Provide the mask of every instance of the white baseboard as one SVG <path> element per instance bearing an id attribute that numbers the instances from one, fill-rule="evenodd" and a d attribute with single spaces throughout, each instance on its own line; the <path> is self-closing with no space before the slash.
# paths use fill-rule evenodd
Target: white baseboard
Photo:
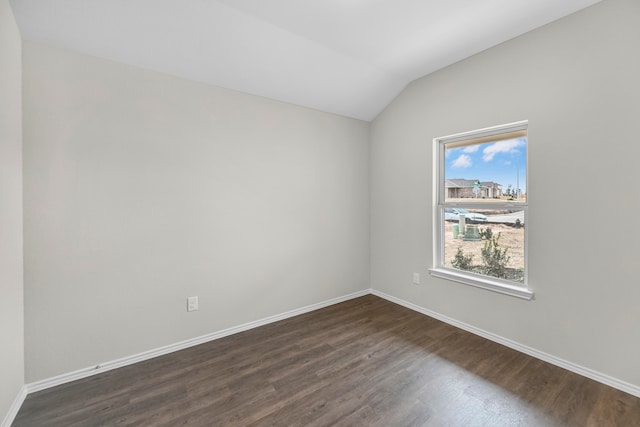
<path id="1" fill-rule="evenodd" d="M 28 384 L 23 387 L 1 427 L 8 427 L 17 413 L 27 394 L 70 382 L 111 370 L 191 347 L 251 329 L 329 306 L 368 294 L 372 294 L 415 311 L 434 318 L 469 332 L 557 366 L 615 388 L 640 398 L 640 387 L 620 380 L 554 356 L 478 328 L 379 291 L 371 289 L 361 291 L 297 309 L 202 336 L 169 345 L 83 369 Z"/>
<path id="2" fill-rule="evenodd" d="M 106 362 L 90 367 L 27 384 L 26 393 L 32 393 L 118 368 L 191 347 L 268 324 L 313 311 L 355 298 L 370 294 L 370 288 L 354 293 L 290 311 L 212 333 L 165 346 L 115 360 Z"/>
<path id="3" fill-rule="evenodd" d="M 568 370 L 575 373 L 620 390 L 640 398 L 640 387 L 590 369 L 565 360 L 516 342 L 459 321 L 444 315 L 392 296 L 380 291 L 372 290 L 372 294 L 420 313 L 429 316 L 466 331 L 503 345 L 536 358 Z"/>
<path id="4" fill-rule="evenodd" d="M 27 395 L 27 386 L 22 386 L 19 392 L 4 418 L 1 424 L 0 422 L 0 427 L 10 427 L 18 413 L 18 412 L 22 405 Z"/>

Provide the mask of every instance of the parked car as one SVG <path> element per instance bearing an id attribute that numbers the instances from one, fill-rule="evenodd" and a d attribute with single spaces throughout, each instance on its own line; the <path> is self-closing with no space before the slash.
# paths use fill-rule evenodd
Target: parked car
<path id="1" fill-rule="evenodd" d="M 445 221 L 459 221 L 459 215 L 465 215 L 465 222 L 470 223 L 487 223 L 487 216 L 479 213 L 470 212 L 465 209 L 459 208 L 445 208 Z"/>

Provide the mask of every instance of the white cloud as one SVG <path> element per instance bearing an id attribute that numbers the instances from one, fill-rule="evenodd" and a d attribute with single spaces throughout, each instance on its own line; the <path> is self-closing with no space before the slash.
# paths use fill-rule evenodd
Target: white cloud
<path id="1" fill-rule="evenodd" d="M 465 154 L 461 154 L 457 159 L 453 161 L 452 166 L 454 168 L 467 168 L 471 166 L 472 166 L 472 161 L 471 157 Z"/>
<path id="2" fill-rule="evenodd" d="M 483 150 L 483 160 L 486 162 L 493 160 L 494 156 L 499 153 L 514 153 L 518 152 L 517 148 L 525 145 L 525 141 L 520 139 L 513 139 L 511 140 L 507 140 L 495 142 L 495 143 L 490 145 Z"/>
<path id="3" fill-rule="evenodd" d="M 480 147 L 479 143 L 475 145 L 471 145 L 464 148 L 463 151 L 465 153 L 473 153 L 477 152 Z"/>

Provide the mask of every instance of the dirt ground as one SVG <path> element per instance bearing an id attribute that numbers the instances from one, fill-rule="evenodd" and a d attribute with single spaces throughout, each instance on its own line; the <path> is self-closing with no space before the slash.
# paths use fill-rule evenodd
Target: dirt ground
<path id="1" fill-rule="evenodd" d="M 479 224 L 479 229 L 491 228 L 494 235 L 502 233 L 498 242 L 501 248 L 509 248 L 507 255 L 511 257 L 507 267 L 518 269 L 524 269 L 524 228 L 515 228 L 510 226 L 499 224 Z M 465 255 L 473 254 L 473 265 L 482 265 L 481 247 L 483 249 L 486 240 L 476 241 L 465 241 L 461 238 L 453 239 L 453 224 L 458 224 L 455 222 L 445 221 L 445 267 L 451 267 L 451 262 L 460 246 Z"/>

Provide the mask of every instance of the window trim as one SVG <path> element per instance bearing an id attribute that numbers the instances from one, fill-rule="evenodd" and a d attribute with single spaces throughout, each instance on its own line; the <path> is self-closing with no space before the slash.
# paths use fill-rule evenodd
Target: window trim
<path id="1" fill-rule="evenodd" d="M 529 190 L 529 172 L 528 139 L 527 144 L 526 169 L 527 177 L 524 190 L 526 197 L 525 201 L 519 201 L 491 202 L 491 207 L 523 210 L 526 219 L 524 247 L 524 258 L 525 280 L 521 286 L 514 282 L 450 268 L 444 266 L 444 239 L 443 214 L 445 207 L 460 207 L 469 208 L 480 207 L 487 208 L 487 202 L 446 202 L 445 175 L 445 160 L 444 151 L 446 146 L 468 140 L 478 143 L 493 136 L 504 135 L 496 140 L 510 139 L 528 131 L 528 120 L 518 122 L 440 137 L 433 139 L 433 166 L 434 170 L 433 179 L 433 253 L 432 268 L 428 269 L 432 276 L 528 300 L 533 299 L 534 295 L 528 284 L 528 209 L 530 197 Z"/>

